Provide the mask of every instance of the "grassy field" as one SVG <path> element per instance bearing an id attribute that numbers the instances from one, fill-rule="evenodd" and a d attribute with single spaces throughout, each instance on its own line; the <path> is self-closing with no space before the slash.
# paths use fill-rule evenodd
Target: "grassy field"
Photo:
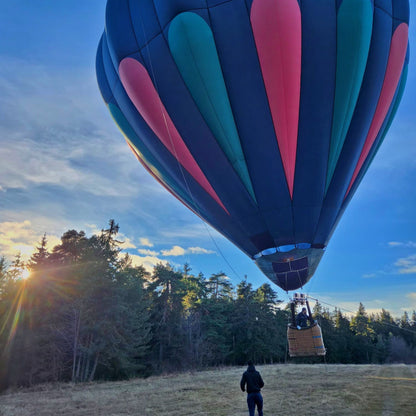
<path id="1" fill-rule="evenodd" d="M 217 416 L 247 416 L 246 395 L 239 390 L 239 380 L 246 367 L 240 367 L 131 380 L 130 381 L 81 384 L 57 384 L 43 385 L 31 388 L 8 391 L 0 395 L 0 416 L 53 416 L 57 415 L 96 416 L 118 416 L 125 415 L 154 416 L 182 416 L 186 415 Z M 357 415 L 383 415 L 416 416 L 416 365 L 303 365 L 288 364 L 278 365 L 257 366 L 266 384 L 263 390 L 265 416 L 316 415 L 352 416 Z"/>

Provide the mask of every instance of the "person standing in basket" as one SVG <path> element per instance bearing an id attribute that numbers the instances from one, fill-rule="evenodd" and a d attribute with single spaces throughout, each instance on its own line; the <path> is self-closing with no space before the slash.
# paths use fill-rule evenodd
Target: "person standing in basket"
<path id="1" fill-rule="evenodd" d="M 312 318 L 308 316 L 306 308 L 304 307 L 301 312 L 297 315 L 296 319 L 297 329 L 305 328 L 308 327 L 308 319 L 312 324 L 313 320 L 311 319 Z"/>
<path id="2" fill-rule="evenodd" d="M 248 369 L 244 372 L 240 382 L 240 386 L 242 391 L 247 391 L 247 402 L 250 416 L 255 416 L 255 408 L 257 405 L 258 416 L 263 416 L 263 398 L 261 394 L 261 388 L 265 385 L 260 374 L 255 368 L 252 361 L 248 361 Z"/>

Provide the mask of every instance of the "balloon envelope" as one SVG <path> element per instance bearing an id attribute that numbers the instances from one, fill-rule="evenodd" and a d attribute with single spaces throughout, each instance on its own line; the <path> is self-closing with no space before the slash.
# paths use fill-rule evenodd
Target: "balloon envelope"
<path id="1" fill-rule="evenodd" d="M 314 273 L 338 221 L 374 157 L 392 121 L 403 92 L 407 71 L 409 0 L 230 0 L 108 0 L 104 33 L 99 44 L 96 63 L 98 83 L 105 102 L 136 157 L 159 182 L 194 212 L 218 230 L 254 260 L 263 272 L 275 283 L 285 290 L 293 290 L 303 286 Z"/>

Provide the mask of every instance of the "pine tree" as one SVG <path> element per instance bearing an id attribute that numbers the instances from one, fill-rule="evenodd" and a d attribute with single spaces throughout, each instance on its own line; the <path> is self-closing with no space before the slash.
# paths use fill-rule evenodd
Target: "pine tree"
<path id="1" fill-rule="evenodd" d="M 212 274 L 209 278 L 206 284 L 208 297 L 215 299 L 226 298 L 230 297 L 233 287 L 225 273 L 219 272 L 220 273 Z"/>
<path id="2" fill-rule="evenodd" d="M 369 324 L 370 322 L 364 306 L 361 302 L 356 314 L 351 320 L 350 327 L 355 336 L 354 336 L 352 344 L 352 351 L 353 361 L 357 363 L 368 363 L 370 362 L 373 350 L 371 337 L 375 335 Z"/>
<path id="3" fill-rule="evenodd" d="M 154 267 L 149 288 L 153 293 L 152 308 L 153 332 L 154 338 L 153 340 L 154 346 L 153 350 L 155 354 L 155 364 L 158 369 L 175 363 L 181 365 L 183 349 L 186 344 L 185 337 L 182 329 L 183 303 L 183 299 L 185 291 L 181 273 L 177 272 L 169 265 L 164 265 L 160 263 Z"/>
<path id="4" fill-rule="evenodd" d="M 186 358 L 187 366 L 192 367 L 200 363 L 200 357 L 202 341 L 201 322 L 201 316 L 202 312 L 201 303 L 203 299 L 206 299 L 206 290 L 205 279 L 202 273 L 197 276 L 190 274 L 191 270 L 188 264 L 185 263 L 182 276 L 182 281 L 184 289 L 184 294 L 182 299 L 183 311 L 182 323 L 186 341 Z"/>

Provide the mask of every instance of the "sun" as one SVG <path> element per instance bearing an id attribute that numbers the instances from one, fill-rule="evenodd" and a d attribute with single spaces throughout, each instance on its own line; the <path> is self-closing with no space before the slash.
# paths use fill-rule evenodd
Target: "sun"
<path id="1" fill-rule="evenodd" d="M 27 279 L 30 277 L 30 271 L 27 269 L 23 269 L 21 273 L 21 275 L 22 279 L 26 280 Z"/>

